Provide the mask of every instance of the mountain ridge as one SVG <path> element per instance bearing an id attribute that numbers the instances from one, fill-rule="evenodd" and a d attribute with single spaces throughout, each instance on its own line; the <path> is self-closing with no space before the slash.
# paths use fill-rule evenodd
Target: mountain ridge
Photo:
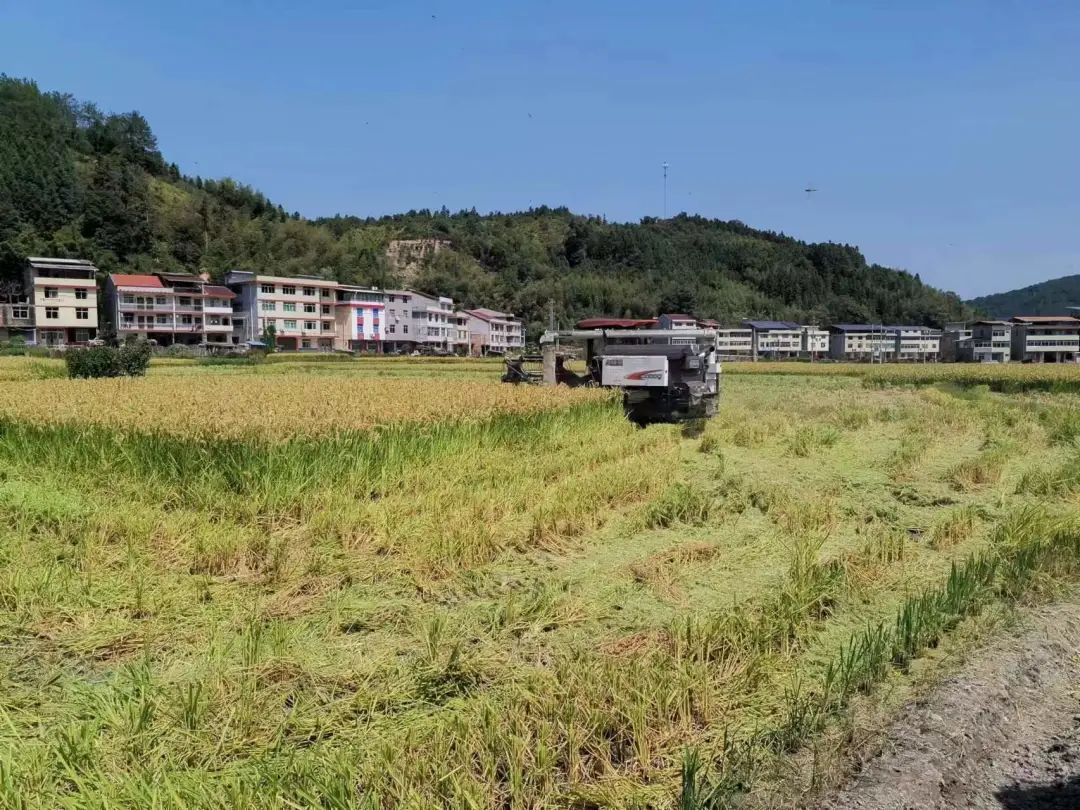
<path id="1" fill-rule="evenodd" d="M 1075 274 L 1051 279 L 1021 288 L 974 298 L 964 302 L 969 306 L 994 318 L 1006 318 L 1016 315 L 1052 315 L 1065 314 L 1068 306 L 1080 306 L 1080 274 Z"/>
<path id="2" fill-rule="evenodd" d="M 916 274 L 868 263 L 856 246 L 837 242 L 806 243 L 777 232 L 685 213 L 665 219 L 646 217 L 635 223 L 618 223 L 546 205 L 512 213 L 420 209 L 378 217 L 337 216 L 305 219 L 240 182 L 188 176 L 162 156 L 149 123 L 138 112 L 108 114 L 67 94 L 42 92 L 33 81 L 0 76 L 0 276 L 26 254 L 87 257 L 105 272 L 205 271 L 218 280 L 231 268 L 289 276 L 309 273 L 359 285 L 396 286 L 403 281 L 400 268 L 387 254 L 395 239 L 447 240 L 450 249 L 434 251 L 409 272 L 417 288 L 452 296 L 461 306 L 487 306 L 517 313 L 534 334 L 546 324 L 551 308 L 564 325 L 587 315 L 650 316 L 662 311 L 685 311 L 726 322 L 753 317 L 819 322 L 911 322 L 937 326 L 970 314 L 957 295 L 926 286 Z"/>

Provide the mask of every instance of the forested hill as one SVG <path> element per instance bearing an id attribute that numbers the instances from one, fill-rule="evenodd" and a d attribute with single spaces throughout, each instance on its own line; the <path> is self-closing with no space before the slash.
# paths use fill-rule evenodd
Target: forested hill
<path id="1" fill-rule="evenodd" d="M 1051 315 L 1066 314 L 1068 306 L 1080 306 L 1080 275 L 1071 275 L 1011 291 L 975 298 L 968 302 L 970 306 L 992 317 L 999 318 L 1006 318 L 1016 315 Z"/>
<path id="2" fill-rule="evenodd" d="M 396 239 L 440 237 L 452 244 L 425 261 L 411 280 L 414 287 L 450 295 L 466 306 L 483 305 L 515 311 L 536 331 L 545 320 L 552 303 L 562 324 L 589 314 L 650 315 L 660 311 L 687 311 L 728 322 L 751 316 L 805 320 L 940 323 L 966 314 L 960 299 L 922 284 L 917 275 L 869 264 L 855 247 L 834 243 L 811 244 L 739 224 L 686 215 L 623 225 L 547 207 L 507 215 L 424 210 L 374 219 L 343 216 L 308 221 L 237 181 L 189 177 L 160 154 L 150 125 L 139 113 L 109 114 L 65 94 L 40 92 L 33 82 L 0 76 L 0 274 L 11 273 L 22 255 L 89 257 L 104 271 L 205 270 L 216 278 L 232 267 L 282 275 L 315 274 L 355 283 L 390 285 L 401 281 L 385 250 Z"/>

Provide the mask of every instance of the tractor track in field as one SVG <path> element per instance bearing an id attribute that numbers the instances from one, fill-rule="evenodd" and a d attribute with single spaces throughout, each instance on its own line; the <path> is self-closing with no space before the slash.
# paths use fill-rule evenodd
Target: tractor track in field
<path id="1" fill-rule="evenodd" d="M 1033 611 L 1017 630 L 976 654 L 959 672 L 906 709 L 887 731 L 878 755 L 862 763 L 862 769 L 845 788 L 812 804 L 823 810 L 939 810 L 968 807 L 977 810 L 1080 810 L 1080 604 L 1060 604 Z"/>

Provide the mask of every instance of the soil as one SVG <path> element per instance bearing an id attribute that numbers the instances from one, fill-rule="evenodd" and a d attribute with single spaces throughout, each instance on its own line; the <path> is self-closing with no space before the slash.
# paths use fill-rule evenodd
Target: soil
<path id="1" fill-rule="evenodd" d="M 930 810 L 960 808 L 980 810 L 1042 810 L 1065 808 L 1080 810 L 1080 605 L 1068 604 L 1035 610 L 1014 633 L 976 654 L 956 675 L 929 693 L 925 699 L 908 707 L 888 731 L 879 755 L 866 762 L 848 787 L 814 805 L 829 810 Z"/>

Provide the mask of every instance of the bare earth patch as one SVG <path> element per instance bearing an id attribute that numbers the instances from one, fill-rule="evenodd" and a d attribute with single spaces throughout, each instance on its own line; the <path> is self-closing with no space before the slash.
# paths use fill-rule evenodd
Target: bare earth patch
<path id="1" fill-rule="evenodd" d="M 1039 609 L 1025 621 L 1019 633 L 998 641 L 974 657 L 962 670 L 919 702 L 907 708 L 889 730 L 881 754 L 867 762 L 849 787 L 818 805 L 829 810 L 930 810 L 940 808 L 973 808 L 977 810 L 1041 810 L 1045 808 L 1080 808 L 1080 604 L 1067 604 Z"/>

